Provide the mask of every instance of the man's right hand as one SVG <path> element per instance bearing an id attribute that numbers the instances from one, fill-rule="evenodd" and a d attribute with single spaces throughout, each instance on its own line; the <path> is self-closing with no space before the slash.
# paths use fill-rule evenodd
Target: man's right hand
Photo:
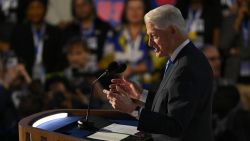
<path id="1" fill-rule="evenodd" d="M 119 79 L 112 79 L 111 82 L 114 83 L 109 86 L 112 92 L 116 92 L 117 91 L 121 93 L 126 94 L 131 98 L 138 100 L 140 99 L 140 95 L 142 94 L 143 90 L 143 89 L 138 86 L 138 85 L 133 82 L 127 80 L 123 78 Z"/>

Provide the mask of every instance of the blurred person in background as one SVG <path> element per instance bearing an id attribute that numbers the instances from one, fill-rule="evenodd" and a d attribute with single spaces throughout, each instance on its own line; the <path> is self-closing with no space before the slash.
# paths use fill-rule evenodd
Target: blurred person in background
<path id="1" fill-rule="evenodd" d="M 73 37 L 79 37 L 87 41 L 87 44 L 91 54 L 89 62 L 91 62 L 93 67 L 92 70 L 96 71 L 100 69 L 98 65 L 99 61 L 102 57 L 104 48 L 104 45 L 108 31 L 111 30 L 111 26 L 107 23 L 103 21 L 96 15 L 96 11 L 95 7 L 94 2 L 93 0 L 72 0 L 72 14 L 74 18 L 74 20 L 71 24 L 67 26 L 64 32 L 65 34 L 66 41 Z"/>
<path id="2" fill-rule="evenodd" d="M 18 124 L 17 112 L 15 108 L 11 99 L 11 93 L 5 88 L 1 82 L 0 83 L 0 137 L 2 141 L 17 140 L 18 140 L 17 131 L 17 122 Z M 2 68 L 2 60 L 0 60 L 0 75 L 3 75 Z M 2 76 L 0 76 L 0 81 L 2 81 Z"/>
<path id="3" fill-rule="evenodd" d="M 13 24 L 22 23 L 25 19 L 25 8 L 27 4 L 31 0 L 0 0 L 0 17 L 3 17 L 3 20 L 1 21 L 7 22 L 11 24 Z"/>
<path id="4" fill-rule="evenodd" d="M 23 62 L 19 60 L 15 53 L 11 47 L 11 35 L 13 27 L 5 22 L 0 24 L 0 60 L 1 64 L 0 71 L 0 97 L 1 103 L 0 107 L 1 111 L 0 126 L 0 136 L 1 140 L 5 141 L 14 140 L 18 140 L 18 136 L 17 125 L 18 121 L 22 118 L 41 111 L 42 105 L 42 93 L 37 91 L 41 89 L 44 86 L 37 87 L 32 90 L 32 88 L 36 83 L 32 81 L 30 76 L 27 71 Z"/>
<path id="5" fill-rule="evenodd" d="M 90 51 L 89 49 L 86 41 L 80 38 L 79 38 L 75 37 L 77 38 L 72 38 L 68 41 L 64 47 L 64 52 L 65 52 L 68 63 L 68 66 L 65 71 L 65 76 L 70 79 L 73 77 L 74 73 L 79 73 L 83 72 L 91 74 L 93 67 L 91 63 L 90 62 Z M 95 74 L 93 73 L 92 73 L 93 75 Z"/>
<path id="6" fill-rule="evenodd" d="M 126 63 L 128 65 L 126 70 L 123 74 L 124 76 L 134 80 L 139 81 L 138 74 L 140 74 L 142 78 L 144 73 L 149 71 L 151 68 L 149 52 L 149 48 L 147 44 L 148 37 L 146 34 L 146 30 L 143 17 L 147 10 L 147 6 L 144 2 L 143 0 L 126 0 L 125 3 L 124 11 L 122 15 L 122 22 L 121 26 L 117 27 L 112 37 L 109 41 L 108 47 L 107 45 L 104 49 L 112 48 L 110 52 L 106 57 L 112 55 L 113 55 L 113 60 L 115 60 L 119 62 Z M 105 61 L 109 60 L 104 57 L 103 61 Z"/>
<path id="7" fill-rule="evenodd" d="M 238 105 L 229 113 L 225 119 L 221 124 L 221 128 L 218 128 L 215 135 L 216 135 L 216 141 L 249 141 L 250 139 L 250 134 L 249 136 L 250 128 L 250 85 L 246 83 L 241 83 L 237 84 L 237 86 L 238 89 L 240 94 L 240 101 Z"/>
<path id="8" fill-rule="evenodd" d="M 71 12 L 72 8 L 71 6 L 72 0 L 49 0 L 48 3 L 48 8 L 46 16 L 46 21 L 51 24 L 55 26 L 59 26 L 62 29 L 66 27 L 73 19 Z"/>
<path id="9" fill-rule="evenodd" d="M 73 39 L 69 40 L 65 47 L 67 62 L 68 60 L 68 66 L 64 71 L 64 75 L 66 78 L 70 83 L 72 87 L 79 96 L 81 97 L 82 101 L 82 108 L 87 108 L 87 104 L 89 103 L 89 97 L 91 92 L 92 82 L 97 78 L 95 77 L 99 74 L 93 73 L 91 73 L 92 71 L 91 63 L 89 62 L 90 56 L 91 55 L 87 45 L 86 41 L 81 39 L 82 38 L 71 38 Z M 93 91 L 94 97 L 92 105 L 91 103 L 92 108 L 103 108 L 104 104 L 105 104 L 109 106 L 106 101 L 107 101 L 105 97 L 102 94 L 102 86 L 100 83 L 96 83 L 93 87 Z"/>
<path id="10" fill-rule="evenodd" d="M 23 64 L 19 62 L 13 51 L 10 47 L 10 40 L 11 32 L 12 28 L 6 24 L 1 24 L 0 29 L 0 104 L 0 111 L 1 115 L 0 122 L 0 136 L 1 140 L 5 141 L 6 140 L 16 140 L 18 139 L 17 132 L 17 123 L 20 118 L 19 112 L 20 104 L 22 100 L 23 97 L 27 95 L 28 87 L 31 82 L 31 79 L 26 70 Z"/>
<path id="11" fill-rule="evenodd" d="M 205 45 L 202 49 L 203 52 L 207 58 L 212 68 L 213 72 L 214 79 L 213 88 L 213 97 L 214 95 L 213 102 L 213 107 L 212 111 L 213 115 L 213 129 L 220 128 L 220 123 L 232 110 L 234 108 L 238 105 L 239 101 L 239 93 L 237 88 L 233 82 L 222 77 L 221 74 L 221 57 L 218 48 L 212 45 Z"/>
<path id="12" fill-rule="evenodd" d="M 17 23 L 18 19 L 18 15 L 19 1 L 21 0 L 1 0 L 0 3 L 0 13 L 2 13 L 3 18 L 4 16 L 4 21 L 10 23 L 15 24 L 13 23 Z"/>
<path id="13" fill-rule="evenodd" d="M 235 8 L 232 12 L 226 19 L 223 25 L 221 39 L 220 48 L 224 55 L 225 59 L 224 76 L 229 79 L 236 82 L 250 83 L 250 28 L 249 24 L 250 18 L 249 19 L 250 15 L 249 9 L 250 11 L 250 1 L 248 0 L 237 0 L 233 7 L 235 7 Z"/>
<path id="14" fill-rule="evenodd" d="M 45 19 L 45 16 L 47 8 L 47 0 L 29 0 L 26 6 L 26 20 L 24 23 L 17 25 L 13 33 L 11 42 L 11 46 L 14 50 L 20 60 L 24 62 L 27 68 L 28 73 L 32 76 L 33 79 L 38 79 L 44 82 L 45 78 L 48 73 L 56 72 L 61 69 L 59 65 L 62 61 L 59 60 L 62 52 L 61 48 L 62 44 L 61 34 L 59 29 L 47 23 Z"/>
<path id="15" fill-rule="evenodd" d="M 221 60 L 219 51 L 215 46 L 211 45 L 205 45 L 202 49 L 203 52 L 207 58 L 213 70 L 213 74 L 216 81 L 220 79 L 221 77 Z"/>
<path id="16" fill-rule="evenodd" d="M 65 78 L 58 76 L 54 76 L 54 77 L 47 79 L 45 85 L 45 98 L 43 99 L 44 105 L 43 109 L 45 110 L 52 109 L 66 109 L 73 108 L 73 104 L 72 99 L 73 101 L 72 92 L 69 83 Z"/>
<path id="17" fill-rule="evenodd" d="M 17 116 L 17 112 L 12 101 L 11 97 L 11 93 L 6 86 L 5 80 L 5 65 L 4 61 L 1 55 L 0 62 L 0 136 L 1 140 L 5 141 L 12 140 L 18 140 L 16 126 L 18 121 Z M 0 48 L 2 48 L 1 42 L 0 40 Z"/>
<path id="18" fill-rule="evenodd" d="M 20 95 L 25 95 L 25 92 L 23 92 L 23 88 L 30 84 L 32 80 L 27 71 L 24 64 L 20 62 L 15 54 L 15 53 L 11 48 L 11 42 L 10 44 L 11 37 L 11 33 L 10 33 L 12 28 L 10 28 L 7 26 L 1 26 L 0 29 L 0 58 L 2 62 L 2 78 L 1 76 L 2 84 L 3 86 L 10 91 L 12 91 L 12 96 L 11 94 L 14 103 L 16 107 L 18 107 L 20 99 L 18 97 L 22 96 Z"/>
<path id="19" fill-rule="evenodd" d="M 214 0 L 177 0 L 176 5 L 181 11 L 187 23 L 187 26 L 189 39 L 191 39 L 198 48 L 201 48 L 203 45 L 208 44 L 212 44 L 216 46 L 218 46 L 220 39 L 220 32 L 221 18 L 220 1 Z"/>
<path id="20" fill-rule="evenodd" d="M 7 23 L 6 22 L 2 22 L 1 24 L 0 22 L 0 58 L 2 62 L 2 63 L 6 64 L 6 63 L 9 58 L 16 57 L 14 52 L 13 51 L 12 49 L 11 51 L 10 43 L 11 33 L 13 29 L 13 26 L 11 26 Z"/>
<path id="21" fill-rule="evenodd" d="M 87 108 L 89 101 L 89 94 L 91 93 L 83 93 L 81 89 L 73 86 L 70 81 L 66 78 L 61 76 L 54 76 L 46 80 L 45 87 L 45 95 L 43 99 L 43 108 L 44 110 L 53 109 L 72 109 L 76 108 L 78 109 L 83 108 Z M 102 108 L 102 103 L 95 98 L 92 102 L 91 106 L 90 104 L 91 108 L 98 108 L 98 109 Z M 89 85 L 86 83 L 84 83 L 84 85 Z"/>
<path id="22" fill-rule="evenodd" d="M 225 17 L 229 16 L 235 12 L 236 8 L 236 6 L 237 0 L 221 0 L 221 4 L 222 10 L 221 8 L 222 12 L 222 15 L 223 21 Z"/>

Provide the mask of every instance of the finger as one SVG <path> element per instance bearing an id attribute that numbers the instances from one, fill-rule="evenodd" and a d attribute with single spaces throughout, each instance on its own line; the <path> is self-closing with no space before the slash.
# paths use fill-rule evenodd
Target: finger
<path id="1" fill-rule="evenodd" d="M 110 104 L 112 105 L 113 109 L 118 110 L 115 103 Z"/>
<path id="2" fill-rule="evenodd" d="M 123 75 L 121 79 L 125 82 L 127 82 L 127 81 L 124 75 Z"/>
<path id="3" fill-rule="evenodd" d="M 106 96 L 108 100 L 109 99 L 110 100 L 114 98 L 114 97 L 111 93 Z"/>
<path id="4" fill-rule="evenodd" d="M 120 83 L 118 84 L 113 84 L 109 85 L 109 88 L 112 89 L 116 89 L 117 86 L 124 87 L 128 87 L 130 85 L 126 83 Z"/>
<path id="5" fill-rule="evenodd" d="M 122 80 L 125 80 L 125 76 L 123 74 L 121 77 Z"/>
<path id="6" fill-rule="evenodd" d="M 129 89 L 127 88 L 130 87 L 126 84 L 113 84 L 109 86 L 111 92 L 117 93 L 118 92 L 117 88 L 118 86 L 125 91 Z"/>
<path id="7" fill-rule="evenodd" d="M 130 81 L 126 80 L 127 79 L 123 76 L 122 75 L 122 79 L 124 83 L 130 83 Z"/>
<path id="8" fill-rule="evenodd" d="M 122 106 L 117 102 L 115 101 L 111 104 L 114 109 L 119 111 L 120 110 L 120 106 Z"/>
<path id="9" fill-rule="evenodd" d="M 112 79 L 111 82 L 116 84 L 123 83 L 124 83 L 124 80 L 122 79 Z"/>
<path id="10" fill-rule="evenodd" d="M 113 99 L 109 99 L 109 103 L 111 104 L 115 103 L 113 101 Z"/>
<path id="11" fill-rule="evenodd" d="M 103 93 L 109 95 L 110 93 L 111 92 L 105 89 L 103 89 Z"/>
<path id="12" fill-rule="evenodd" d="M 118 87 L 124 91 L 130 91 L 130 86 L 126 84 L 122 84 L 124 85 L 117 85 L 116 88 L 117 90 L 117 86 Z"/>
<path id="13" fill-rule="evenodd" d="M 108 88 L 112 89 L 116 89 L 116 85 L 118 84 L 112 84 L 108 86 L 110 87 Z"/>
<path id="14" fill-rule="evenodd" d="M 118 110 L 118 106 L 119 104 L 118 100 L 114 98 L 115 99 L 110 99 L 109 102 L 112 106 L 114 109 Z"/>
<path id="15" fill-rule="evenodd" d="M 113 89 L 110 89 L 110 92 L 115 93 L 120 93 L 115 89 L 117 88 Z"/>
<path id="16" fill-rule="evenodd" d="M 120 96 L 119 95 L 121 94 L 110 92 L 107 96 L 108 99 L 112 99 L 115 100 L 120 99 Z"/>
<path id="17" fill-rule="evenodd" d="M 113 98 L 114 98 L 114 94 L 111 92 L 105 89 L 103 91 L 104 95 L 105 93 L 108 100 L 109 100 Z"/>
<path id="18" fill-rule="evenodd" d="M 121 95 L 119 92 L 119 94 L 117 93 L 111 93 L 113 94 L 112 97 L 113 101 L 116 102 L 121 100 L 121 97 L 120 99 Z"/>
<path id="19" fill-rule="evenodd" d="M 122 94 L 122 95 L 126 95 L 127 96 L 128 95 L 126 91 L 123 91 L 125 90 L 120 87 L 118 85 L 116 88 L 118 92 Z"/>

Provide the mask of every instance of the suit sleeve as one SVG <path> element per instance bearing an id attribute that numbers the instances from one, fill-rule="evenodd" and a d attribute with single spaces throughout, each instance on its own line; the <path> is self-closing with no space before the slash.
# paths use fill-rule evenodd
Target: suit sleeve
<path id="1" fill-rule="evenodd" d="M 165 134 L 170 136 L 175 137 L 181 136 L 183 132 L 190 122 L 197 107 L 197 104 L 199 100 L 198 92 L 197 87 L 199 87 L 196 82 L 194 75 L 191 70 L 186 67 L 183 67 L 178 70 L 173 79 L 170 79 L 168 83 L 172 83 L 169 89 L 164 90 L 164 92 L 168 92 L 167 109 L 166 113 L 153 112 L 146 108 L 142 109 L 139 120 L 138 129 L 139 130 L 156 134 Z"/>

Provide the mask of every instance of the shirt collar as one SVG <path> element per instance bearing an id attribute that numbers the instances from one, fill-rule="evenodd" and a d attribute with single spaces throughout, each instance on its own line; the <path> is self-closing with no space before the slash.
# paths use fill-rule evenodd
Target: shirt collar
<path id="1" fill-rule="evenodd" d="M 180 52 L 190 41 L 189 39 L 186 39 L 182 44 L 177 47 L 173 53 L 170 58 L 171 61 L 174 62 L 177 56 Z"/>

